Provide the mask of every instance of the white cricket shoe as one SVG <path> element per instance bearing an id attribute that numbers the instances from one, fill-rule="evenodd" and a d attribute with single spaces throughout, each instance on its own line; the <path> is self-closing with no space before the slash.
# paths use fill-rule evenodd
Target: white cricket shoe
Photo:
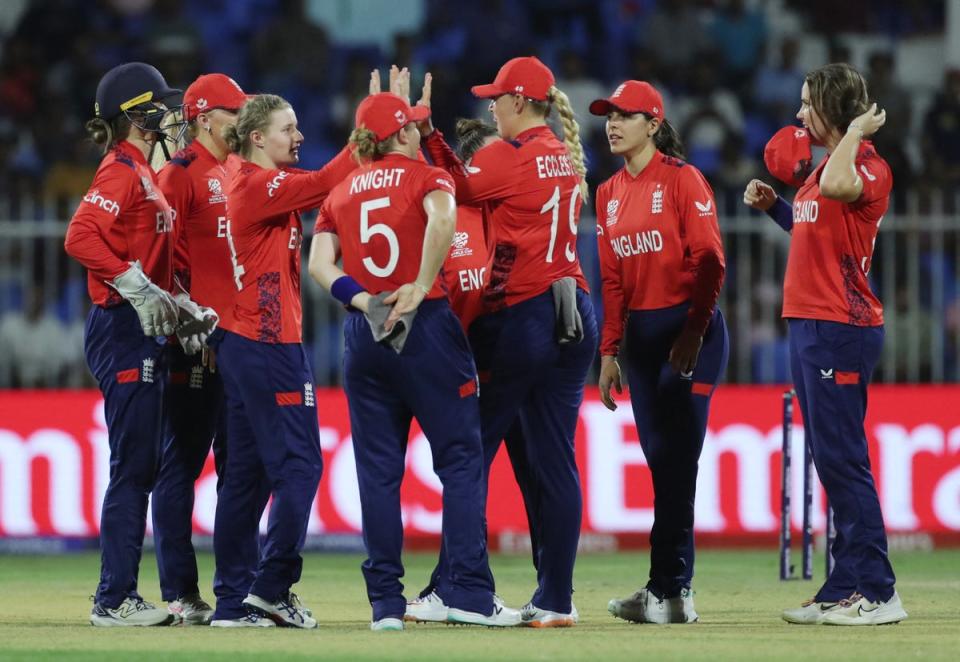
<path id="1" fill-rule="evenodd" d="M 520 625 L 522 621 L 520 610 L 507 607 L 499 597 L 495 595 L 493 611 L 488 616 L 478 612 L 472 612 L 455 608 L 448 608 L 447 622 L 455 624 L 464 624 L 479 625 L 489 627 L 512 627 Z"/>
<path id="2" fill-rule="evenodd" d="M 813 598 L 806 601 L 798 608 L 784 610 L 782 613 L 782 619 L 787 622 L 795 624 L 809 625 L 822 623 L 827 614 L 840 607 L 838 602 L 816 602 Z"/>
<path id="3" fill-rule="evenodd" d="M 209 625 L 214 613 L 213 608 L 201 598 L 199 594 L 193 594 L 180 597 L 174 601 L 169 602 L 167 606 L 167 611 L 174 616 L 177 622 L 181 622 L 185 625 Z"/>
<path id="4" fill-rule="evenodd" d="M 521 612 L 522 626 L 538 628 L 561 627 L 572 627 L 578 623 L 579 617 L 576 607 L 571 602 L 571 613 L 565 613 L 557 612 L 538 608 L 531 601 L 521 608 Z"/>
<path id="5" fill-rule="evenodd" d="M 300 605 L 299 600 L 288 593 L 279 597 L 276 601 L 271 603 L 256 595 L 250 594 L 243 600 L 242 604 L 274 621 L 280 627 L 292 627 L 306 629 L 313 629 L 318 627 L 317 621 Z"/>
<path id="6" fill-rule="evenodd" d="M 95 603 L 90 616 L 91 625 L 101 627 L 130 626 L 164 626 L 172 624 L 176 618 L 171 614 L 138 597 L 127 597 L 117 608 L 107 608 Z"/>
<path id="7" fill-rule="evenodd" d="M 370 629 L 373 631 L 400 631 L 404 630 L 404 623 L 402 619 L 394 617 L 387 617 L 371 622 Z"/>
<path id="8" fill-rule="evenodd" d="M 217 619 L 210 622 L 210 627 L 231 628 L 264 627 L 276 627 L 276 624 L 271 619 L 254 612 L 250 612 L 245 616 L 233 619 Z"/>
<path id="9" fill-rule="evenodd" d="M 892 624 L 906 619 L 908 615 L 903 608 L 899 595 L 895 592 L 891 598 L 884 602 L 872 602 L 856 592 L 849 599 L 841 600 L 837 608 L 827 613 L 822 622 L 831 625 L 845 625 L 852 626 Z"/>
<path id="10" fill-rule="evenodd" d="M 609 600 L 608 611 L 615 617 L 638 623 L 666 624 L 671 623 L 692 623 L 698 621 L 699 617 L 694 608 L 693 597 L 693 590 L 686 588 L 682 589 L 680 595 L 671 598 L 663 599 L 659 598 L 647 588 L 643 588 L 630 597 L 622 600 L 616 599 Z"/>
<path id="11" fill-rule="evenodd" d="M 436 591 L 432 591 L 430 594 L 407 602 L 406 611 L 404 617 L 404 621 L 427 622 L 447 622 L 449 610 Z"/>

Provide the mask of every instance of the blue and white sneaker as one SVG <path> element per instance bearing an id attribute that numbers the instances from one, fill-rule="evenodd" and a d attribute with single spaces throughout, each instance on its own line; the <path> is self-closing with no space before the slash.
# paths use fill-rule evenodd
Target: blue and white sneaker
<path id="1" fill-rule="evenodd" d="M 90 616 L 91 625 L 99 627 L 145 626 L 166 626 L 172 624 L 175 620 L 175 616 L 138 597 L 127 597 L 117 608 L 107 608 L 95 603 Z"/>
<path id="2" fill-rule="evenodd" d="M 279 627 L 292 627 L 306 629 L 313 629 L 318 627 L 318 623 L 301 604 L 297 598 L 288 592 L 271 603 L 256 595 L 250 593 L 241 603 L 252 610 L 274 621 Z"/>
<path id="3" fill-rule="evenodd" d="M 392 617 L 387 617 L 371 622 L 370 629 L 373 631 L 400 631 L 404 630 L 404 622 L 402 618 Z"/>
<path id="4" fill-rule="evenodd" d="M 840 601 L 838 608 L 830 611 L 823 619 L 823 624 L 854 626 L 893 624 L 905 619 L 909 616 L 904 609 L 898 593 L 894 592 L 893 596 L 885 602 L 878 601 L 874 602 L 857 593 L 846 599 Z"/>
<path id="5" fill-rule="evenodd" d="M 407 602 L 404 621 L 427 622 L 447 622 L 449 609 L 435 590 L 427 595 Z"/>
<path id="6" fill-rule="evenodd" d="M 210 622 L 210 627 L 227 628 L 270 627 L 276 627 L 276 624 L 271 619 L 254 612 L 250 612 L 245 616 L 233 619 L 215 619 Z"/>
<path id="7" fill-rule="evenodd" d="M 672 598 L 660 598 L 646 587 L 628 598 L 610 600 L 608 604 L 608 611 L 615 617 L 638 623 L 668 624 L 673 623 L 693 623 L 698 621 L 699 617 L 694 608 L 693 599 L 693 591 L 688 588 L 682 589 L 680 595 Z"/>
<path id="8" fill-rule="evenodd" d="M 521 611 L 507 607 L 499 597 L 495 595 L 493 609 L 490 615 L 453 608 L 448 608 L 447 622 L 454 624 L 477 625 L 489 627 L 510 627 L 519 626 L 522 622 Z"/>
<path id="9" fill-rule="evenodd" d="M 182 596 L 176 600 L 169 602 L 167 608 L 168 612 L 174 615 L 177 622 L 187 625 L 209 625 L 214 613 L 213 608 L 200 597 L 199 593 Z"/>

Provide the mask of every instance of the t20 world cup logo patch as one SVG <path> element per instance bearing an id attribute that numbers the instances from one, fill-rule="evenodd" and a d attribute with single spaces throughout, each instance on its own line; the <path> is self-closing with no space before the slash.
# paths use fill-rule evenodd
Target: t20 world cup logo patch
<path id="1" fill-rule="evenodd" d="M 606 226 L 609 227 L 616 224 L 618 220 L 617 214 L 619 206 L 619 199 L 615 199 L 608 202 L 606 210 L 607 214 L 606 222 Z"/>
<path id="2" fill-rule="evenodd" d="M 473 251 L 468 247 L 469 239 L 469 234 L 466 232 L 455 232 L 451 247 L 450 258 L 457 258 L 472 255 Z"/>

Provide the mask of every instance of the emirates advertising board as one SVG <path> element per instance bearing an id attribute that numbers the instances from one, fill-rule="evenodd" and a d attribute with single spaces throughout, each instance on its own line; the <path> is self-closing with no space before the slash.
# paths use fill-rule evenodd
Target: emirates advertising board
<path id="1" fill-rule="evenodd" d="M 88 540 L 97 537 L 101 504 L 109 476 L 109 446 L 100 394 L 95 391 L 0 391 L 0 540 L 11 542 L 34 539 Z M 925 546 L 960 543 L 960 386 L 878 386 L 871 388 L 867 424 L 870 453 L 886 525 L 892 537 Z M 721 386 L 714 395 L 708 432 L 700 462 L 696 506 L 696 532 L 702 544 L 775 546 L 780 525 L 783 388 Z M 626 393 L 615 413 L 604 408 L 595 389 L 588 389 L 580 414 L 575 440 L 584 500 L 582 545 L 607 550 L 644 545 L 653 520 L 653 492 Z M 316 390 L 324 468 L 308 531 L 312 539 L 356 538 L 362 525 L 346 398 L 340 389 Z M 406 535 L 409 544 L 435 545 L 442 525 L 441 484 L 433 472 L 428 441 L 414 424 L 407 455 L 407 471 L 401 494 Z M 526 527 L 524 511 L 505 452 L 501 450 L 491 474 L 488 504 L 488 527 L 492 549 L 523 549 Z M 216 501 L 216 478 L 211 455 L 197 483 L 193 527 L 198 537 L 212 534 Z M 795 532 L 801 527 L 803 431 L 798 410 L 792 432 L 792 521 Z M 819 533 L 825 528 L 825 498 L 818 486 L 813 495 L 813 528 Z"/>

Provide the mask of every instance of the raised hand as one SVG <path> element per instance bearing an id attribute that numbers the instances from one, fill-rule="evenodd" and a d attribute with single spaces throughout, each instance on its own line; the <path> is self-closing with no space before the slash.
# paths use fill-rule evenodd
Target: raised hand
<path id="1" fill-rule="evenodd" d="M 861 131 L 864 138 L 868 137 L 874 134 L 885 124 L 886 116 L 885 110 L 877 110 L 877 104 L 873 103 L 867 111 L 851 121 L 849 127 L 857 129 Z"/>

